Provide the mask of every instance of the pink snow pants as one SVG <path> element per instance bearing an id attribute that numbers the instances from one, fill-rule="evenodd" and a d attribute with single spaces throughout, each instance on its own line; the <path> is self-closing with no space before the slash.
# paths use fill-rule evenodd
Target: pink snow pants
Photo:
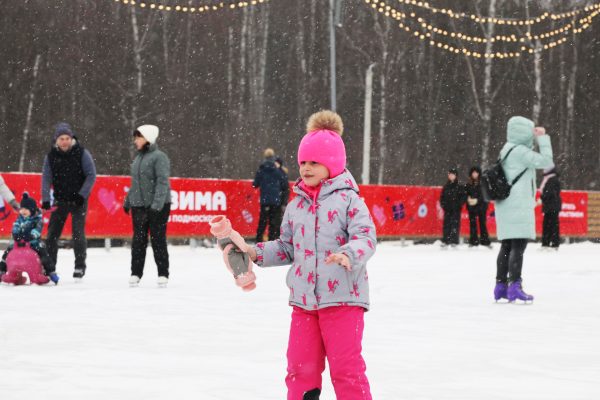
<path id="1" fill-rule="evenodd" d="M 313 389 L 322 387 L 322 373 L 325 368 L 325 356 L 328 361 L 332 383 L 338 400 L 371 400 L 370 387 L 365 373 L 366 365 L 361 353 L 364 324 L 364 308 L 355 306 L 338 306 L 312 311 L 304 310 L 298 307 L 293 308 L 287 356 L 288 362 L 286 381 L 288 392 L 287 400 L 302 400 L 304 393 Z"/>

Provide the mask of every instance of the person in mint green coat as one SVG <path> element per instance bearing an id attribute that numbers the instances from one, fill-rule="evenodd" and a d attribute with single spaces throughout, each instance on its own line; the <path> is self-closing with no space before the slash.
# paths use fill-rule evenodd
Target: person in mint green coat
<path id="1" fill-rule="evenodd" d="M 536 238 L 535 225 L 535 219 L 536 169 L 543 169 L 553 165 L 553 155 L 550 137 L 545 133 L 545 129 L 534 125 L 533 121 L 523 117 L 516 116 L 509 119 L 507 127 L 507 141 L 500 153 L 501 159 L 512 149 L 502 166 L 508 181 L 512 182 L 522 173 L 520 177 L 512 187 L 509 197 L 504 200 L 496 201 L 495 212 L 497 227 L 497 237 L 502 242 L 497 261 L 497 269 L 496 286 L 494 291 L 495 299 L 507 298 L 511 302 L 516 300 L 533 301 L 533 296 L 526 294 L 522 288 L 521 277 L 523 256 L 528 240 Z M 533 150 L 535 141 L 540 151 Z"/>

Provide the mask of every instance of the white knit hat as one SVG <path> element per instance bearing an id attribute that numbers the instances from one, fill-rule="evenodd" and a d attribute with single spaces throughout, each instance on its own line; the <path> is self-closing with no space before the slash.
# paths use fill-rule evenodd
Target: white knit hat
<path id="1" fill-rule="evenodd" d="M 150 144 L 154 144 L 156 141 L 158 137 L 159 133 L 159 129 L 157 126 L 153 125 L 142 125 L 137 128 L 136 131 L 140 133 Z"/>

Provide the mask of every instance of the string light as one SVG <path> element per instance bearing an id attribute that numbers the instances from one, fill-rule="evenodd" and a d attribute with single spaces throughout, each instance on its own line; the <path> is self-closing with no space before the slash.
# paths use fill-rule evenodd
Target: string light
<path id="1" fill-rule="evenodd" d="M 114 0 L 114 2 L 121 3 L 132 6 L 138 6 L 141 8 L 148 8 L 153 10 L 166 11 L 173 11 L 185 13 L 204 13 L 218 11 L 227 9 L 234 10 L 266 3 L 269 0 L 261 0 L 241 1 L 229 3 L 223 2 L 212 4 L 203 4 L 192 7 L 188 5 L 166 5 L 159 3 L 151 3 L 143 1 L 129 0 Z"/>
<path id="2" fill-rule="evenodd" d="M 385 9 L 384 15 L 391 16 L 398 20 L 401 18 L 408 19 L 409 17 L 416 20 L 422 28 L 434 33 L 454 38 L 458 38 L 465 41 L 474 43 L 501 42 L 513 43 L 526 42 L 531 40 L 546 39 L 562 34 L 566 34 L 573 28 L 573 24 L 569 23 L 552 31 L 533 34 L 526 32 L 524 37 L 513 34 L 497 35 L 490 38 L 469 35 L 459 32 L 451 32 L 445 29 L 435 27 L 425 19 L 417 16 L 414 12 L 407 14 L 399 11 L 379 0 L 365 0 L 366 4 L 371 4 L 373 8 L 378 8 L 378 11 Z M 591 8 L 600 9 L 600 4 Z"/>
<path id="3" fill-rule="evenodd" d="M 414 13 L 407 14 L 396 9 L 379 0 L 365 0 L 365 2 L 380 13 L 395 20 L 400 21 L 398 26 L 408 33 L 422 41 L 427 40 L 431 46 L 456 54 L 463 54 L 469 57 L 480 58 L 496 58 L 500 59 L 521 57 L 524 54 L 532 54 L 553 48 L 566 42 L 568 39 L 566 36 L 550 42 L 543 43 L 541 47 L 536 49 L 523 45 L 518 50 L 506 51 L 479 52 L 463 46 L 456 46 L 434 39 L 431 32 L 455 39 L 479 43 L 487 43 L 487 39 L 483 38 L 470 37 L 462 33 L 450 32 L 434 27 L 428 24 Z M 569 23 L 563 27 L 550 32 L 534 35 L 527 33 L 526 38 L 517 38 L 518 43 L 533 39 L 538 40 L 549 38 L 561 34 L 567 34 L 571 29 L 574 34 L 579 34 L 590 27 L 594 18 L 600 14 L 600 4 L 599 4 L 586 9 L 595 10 L 588 15 L 578 20 L 580 27 L 574 28 L 573 24 Z M 426 32 L 411 28 L 404 21 L 409 18 L 416 19 L 420 23 L 420 27 L 426 30 Z M 512 40 L 497 40 L 515 42 L 516 35 L 507 35 Z M 489 41 L 493 43 L 497 37 L 492 37 Z"/>
<path id="4" fill-rule="evenodd" d="M 469 19 L 478 23 L 490 23 L 504 25 L 522 26 L 527 25 L 533 25 L 544 22 L 546 19 L 559 20 L 575 17 L 583 12 L 587 12 L 600 7 L 600 3 L 595 3 L 580 9 L 573 10 L 569 12 L 559 13 L 550 13 L 546 12 L 539 16 L 525 19 L 511 18 L 487 17 L 481 17 L 473 14 L 469 14 L 462 12 L 457 12 L 450 9 L 433 7 L 427 2 L 415 0 L 397 0 L 398 3 L 423 9 L 425 9 L 435 14 L 440 13 L 455 19 Z"/>

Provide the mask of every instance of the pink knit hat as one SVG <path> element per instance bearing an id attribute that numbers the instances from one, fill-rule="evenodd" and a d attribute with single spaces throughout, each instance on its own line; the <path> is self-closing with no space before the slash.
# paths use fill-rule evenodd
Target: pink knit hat
<path id="1" fill-rule="evenodd" d="M 341 136 L 343 129 L 343 125 L 339 115 L 331 111 L 321 111 L 311 116 L 307 125 L 307 133 L 303 138 L 299 146 L 298 153 L 298 163 L 309 161 L 317 162 L 328 168 L 330 174 L 330 178 L 334 178 L 342 173 L 346 166 L 346 152 L 344 143 Z"/>

